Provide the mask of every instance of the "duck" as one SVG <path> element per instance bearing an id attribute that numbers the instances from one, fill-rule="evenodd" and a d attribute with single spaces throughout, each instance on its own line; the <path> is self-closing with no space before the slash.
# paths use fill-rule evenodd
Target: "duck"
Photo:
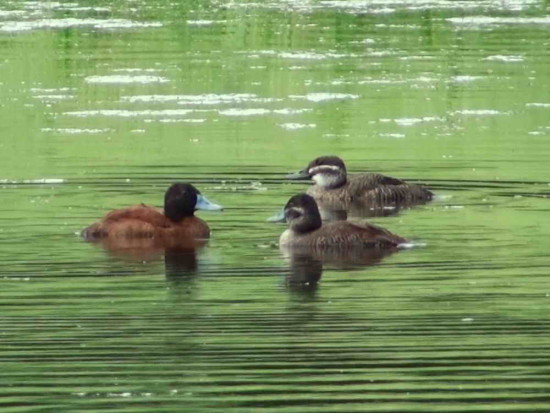
<path id="1" fill-rule="evenodd" d="M 339 156 L 322 156 L 316 158 L 309 163 L 306 168 L 298 172 L 286 176 L 287 179 L 310 179 L 315 183 L 306 192 L 324 207 L 331 209 L 345 209 L 364 207 L 368 210 L 382 209 L 386 206 L 393 205 L 399 207 L 423 203 L 430 201 L 434 195 L 431 191 L 418 184 L 411 184 L 399 179 L 376 173 L 366 173 L 355 175 L 348 175 L 344 161 Z"/>
<path id="2" fill-rule="evenodd" d="M 123 250 L 136 249 L 155 249 L 159 247 L 168 247 L 172 248 L 186 244 L 191 244 L 195 240 L 207 240 L 210 236 L 210 229 L 206 222 L 193 214 L 197 210 L 208 210 L 213 211 L 222 210 L 221 206 L 211 202 L 192 185 L 188 183 L 174 183 L 166 190 L 164 198 L 164 210 L 143 204 L 136 205 L 125 208 L 112 210 L 97 222 L 84 229 L 81 234 L 86 241 L 100 241 L 106 248 Z"/>
<path id="3" fill-rule="evenodd" d="M 291 197 L 280 214 L 269 219 L 272 222 L 287 222 L 289 228 L 282 233 L 279 239 L 279 246 L 285 249 L 299 247 L 304 247 L 319 250 L 342 249 L 350 251 L 358 248 L 362 250 L 371 248 L 380 249 L 395 250 L 402 244 L 407 243 L 406 239 L 385 229 L 366 222 L 360 224 L 347 221 L 323 222 L 315 198 L 305 193 L 301 193 Z"/>

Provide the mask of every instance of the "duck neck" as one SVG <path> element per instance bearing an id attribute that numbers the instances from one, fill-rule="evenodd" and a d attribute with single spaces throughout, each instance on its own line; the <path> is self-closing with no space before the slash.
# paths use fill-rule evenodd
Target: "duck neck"
<path id="1" fill-rule="evenodd" d="M 347 177 L 345 173 L 346 172 L 343 172 L 338 175 L 334 181 L 333 185 L 328 189 L 334 189 L 342 187 L 347 184 Z"/>
<path id="2" fill-rule="evenodd" d="M 305 234 L 314 231 L 318 229 L 322 226 L 322 221 L 319 213 L 317 210 L 317 214 L 313 213 L 309 215 L 304 217 L 296 222 L 292 222 L 291 229 L 294 233 Z"/>
<path id="3" fill-rule="evenodd" d="M 165 205 L 164 212 L 165 216 L 169 219 L 174 222 L 179 222 L 188 217 L 193 217 L 194 215 L 194 211 L 184 210 L 176 206 L 174 206 L 168 203 L 169 204 Z"/>

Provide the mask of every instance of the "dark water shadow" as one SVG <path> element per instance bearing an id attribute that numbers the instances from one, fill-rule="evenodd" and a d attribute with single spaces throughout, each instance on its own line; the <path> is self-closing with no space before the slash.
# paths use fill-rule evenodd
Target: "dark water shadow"
<path id="1" fill-rule="evenodd" d="M 286 346 L 289 354 L 293 354 L 297 348 L 304 355 L 303 338 L 318 333 L 320 328 L 327 323 L 334 325 L 347 325 L 350 321 L 349 316 L 344 314 L 332 314 L 329 320 L 323 309 L 330 294 L 329 290 L 321 288 L 321 282 L 324 270 L 340 270 L 336 276 L 345 277 L 347 272 L 364 269 L 379 264 L 385 257 L 395 253 L 398 249 L 389 250 L 357 248 L 348 249 L 336 248 L 329 249 L 305 248 L 289 248 L 281 247 L 281 251 L 288 264 L 288 271 L 285 277 L 285 287 L 289 297 L 285 312 L 285 316 L 278 327 L 286 332 L 288 339 Z M 315 359 L 315 351 L 308 353 L 303 357 Z M 257 326 L 260 331 L 266 327 Z"/>
<path id="2" fill-rule="evenodd" d="M 303 296 L 307 296 L 314 297 L 325 268 L 350 271 L 376 265 L 380 263 L 384 258 L 398 251 L 398 248 L 387 249 L 373 248 L 368 249 L 364 248 L 316 248 L 312 247 L 304 248 L 297 248 L 281 247 L 281 251 L 288 263 L 288 267 L 289 271 L 286 277 L 285 283 L 289 291 L 299 293 Z"/>
<path id="3" fill-rule="evenodd" d="M 187 282 L 195 276 L 198 272 L 198 255 L 203 248 L 208 244 L 208 240 L 188 240 L 176 243 L 175 242 L 165 243 L 153 238 L 108 238 L 92 240 L 87 241 L 105 250 L 112 257 L 123 263 L 128 263 L 158 261 L 164 260 L 165 273 L 166 279 L 175 285 Z"/>
<path id="4" fill-rule="evenodd" d="M 301 254 L 293 254 L 287 257 L 289 261 L 289 271 L 285 279 L 285 284 L 288 290 L 304 298 L 314 299 L 317 291 L 319 282 L 323 272 L 323 262 L 320 260 L 308 254 Z"/>
<path id="5" fill-rule="evenodd" d="M 192 276 L 196 274 L 198 270 L 198 264 L 197 253 L 200 248 L 191 248 L 167 249 L 164 254 L 165 272 L 167 279 L 176 280 L 179 278 Z"/>
<path id="6" fill-rule="evenodd" d="M 373 201 L 367 202 L 351 202 L 347 203 L 337 202 L 327 202 L 322 200 L 317 202 L 323 221 L 332 221 L 345 220 L 349 217 L 358 218 L 383 217 L 387 217 L 396 215 L 405 210 L 411 209 L 416 206 L 424 205 L 433 201 L 419 202 L 402 202 L 382 203 Z"/>
<path id="7" fill-rule="evenodd" d="M 164 255 L 165 277 L 171 302 L 188 302 L 193 299 L 198 288 L 197 276 L 199 272 L 199 264 L 198 255 L 200 252 L 200 248 L 183 248 L 175 249 L 174 248 L 165 250 Z"/>

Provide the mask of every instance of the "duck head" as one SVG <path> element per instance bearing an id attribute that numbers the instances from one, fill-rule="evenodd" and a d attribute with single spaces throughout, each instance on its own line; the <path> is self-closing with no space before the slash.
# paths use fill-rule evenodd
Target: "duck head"
<path id="1" fill-rule="evenodd" d="M 286 222 L 291 230 L 298 233 L 307 233 L 315 230 L 321 227 L 322 222 L 318 207 L 314 199 L 310 196 L 304 193 L 295 195 L 289 199 L 283 210 L 277 215 L 269 219 L 270 222 Z"/>
<path id="2" fill-rule="evenodd" d="M 345 165 L 341 158 L 334 156 L 323 156 L 317 158 L 310 162 L 306 168 L 296 173 L 285 176 L 288 179 L 311 179 L 318 185 L 323 188 L 330 189 L 337 188 L 345 184 L 347 179 L 347 173 Z"/>
<path id="3" fill-rule="evenodd" d="M 208 210 L 215 211 L 224 209 L 220 206 L 211 202 L 198 191 L 193 185 L 185 183 L 175 183 L 169 187 L 165 194 L 164 205 L 164 214 L 171 220 L 177 222 L 186 217 L 193 216 L 195 210 Z"/>

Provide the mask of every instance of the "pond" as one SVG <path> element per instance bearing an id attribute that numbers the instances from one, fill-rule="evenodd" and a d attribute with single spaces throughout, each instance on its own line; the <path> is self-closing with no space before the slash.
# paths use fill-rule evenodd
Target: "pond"
<path id="1" fill-rule="evenodd" d="M 0 1 L 0 283 L 1 411 L 202 412 L 474 412 L 529 412 L 550 410 L 550 266 L 548 257 L 550 225 L 550 5 L 545 0 L 467 1 L 421 0 L 334 1 L 270 0 L 264 2 L 200 0 L 175 2 L 155 0 Z M 375 261 L 343 265 L 310 257 L 291 260 L 276 245 L 284 225 L 265 222 L 293 195 L 308 189 L 308 182 L 286 181 L 285 174 L 304 168 L 316 155 L 342 156 L 350 173 L 377 172 L 424 184 L 437 194 L 433 202 L 368 220 L 411 240 L 413 246 Z M 109 210 L 143 202 L 160 207 L 165 189 L 175 181 L 190 182 L 225 210 L 198 213 L 213 229 L 209 244 L 195 253 L 140 256 L 113 253 L 82 240 L 78 233 Z"/>

